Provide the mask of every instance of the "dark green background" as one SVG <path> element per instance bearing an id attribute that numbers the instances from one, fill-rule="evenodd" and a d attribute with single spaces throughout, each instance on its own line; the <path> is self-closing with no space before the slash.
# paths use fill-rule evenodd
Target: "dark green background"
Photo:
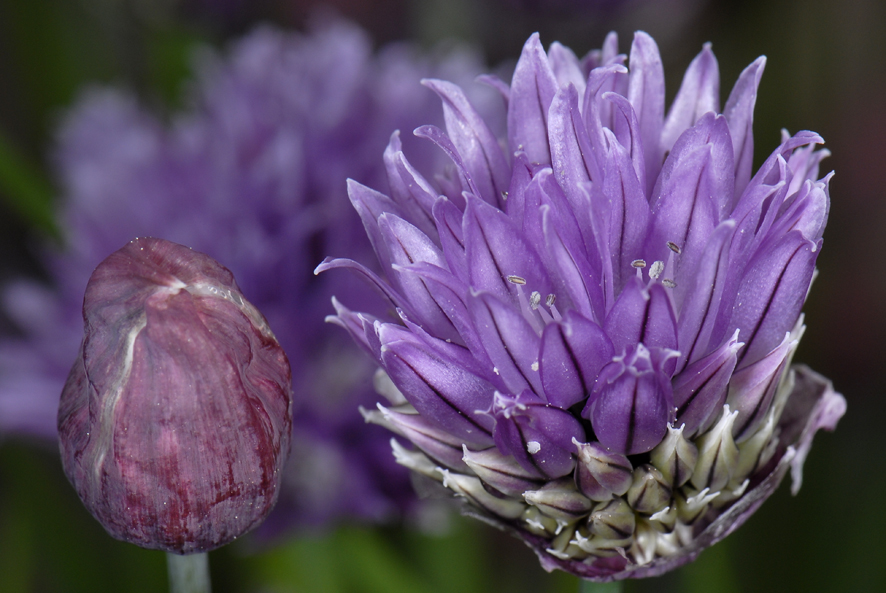
<path id="1" fill-rule="evenodd" d="M 454 36 L 478 45 L 493 62 L 516 57 L 527 34 L 540 29 L 545 44 L 558 39 L 581 53 L 599 44 L 607 29 L 618 29 L 625 48 L 634 29 L 645 29 L 657 39 L 666 63 L 669 98 L 676 92 L 683 70 L 705 41 L 711 41 L 721 67 L 723 98 L 741 69 L 762 53 L 769 57 L 757 105 L 755 131 L 758 164 L 778 143 L 780 127 L 821 132 L 833 154 L 824 167 L 838 171 L 831 185 L 832 208 L 817 280 L 805 310 L 808 329 L 796 359 L 829 376 L 850 404 L 836 434 L 820 434 L 807 463 L 803 490 L 792 498 L 786 484 L 736 533 L 703 554 L 697 562 L 661 578 L 628 583 L 625 591 L 667 593 L 869 591 L 886 591 L 886 515 L 881 508 L 886 479 L 879 466 L 884 447 L 883 353 L 886 241 L 886 7 L 877 0 L 708 1 L 636 2 L 637 11 L 559 15 L 519 11 L 519 0 L 339 1 L 330 3 L 275 0 L 245 2 L 220 15 L 210 0 L 0 0 L 0 282 L 21 274 L 42 277 L 34 252 L 40 235 L 53 235 L 52 204 L 56 190 L 48 160 L 52 134 L 60 113 L 85 83 L 109 82 L 134 89 L 147 104 L 162 112 L 175 110 L 183 100 L 182 83 L 190 74 L 190 52 L 201 43 L 220 45 L 262 19 L 299 29 L 317 5 L 328 4 L 367 27 L 379 42 L 410 38 L 426 45 Z M 348 526 L 323 534 L 310 534 L 264 551 L 242 541 L 210 555 L 217 592 L 577 591 L 577 583 L 565 574 L 545 575 L 525 546 L 477 523 L 456 518 L 447 535 L 423 535 L 408 529 Z M 164 591 L 164 555 L 112 540 L 84 510 L 62 474 L 54 445 L 12 439 L 0 442 L 0 592 Z M 0 318 L 0 331 L 14 331 L 7 319 Z"/>

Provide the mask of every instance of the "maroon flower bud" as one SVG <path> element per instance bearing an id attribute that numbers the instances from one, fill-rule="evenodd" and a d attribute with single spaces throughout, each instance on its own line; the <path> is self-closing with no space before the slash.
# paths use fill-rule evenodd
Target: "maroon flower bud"
<path id="1" fill-rule="evenodd" d="M 183 554 L 204 552 L 226 544 L 257 525 L 266 517 L 276 501 L 281 472 L 289 452 L 292 402 L 291 375 L 288 360 L 261 313 L 244 299 L 230 271 L 202 253 L 161 239 L 135 239 L 103 261 L 91 276 L 84 299 L 85 337 L 62 394 L 58 418 L 61 455 L 65 472 L 85 505 L 112 536 L 145 547 Z"/>

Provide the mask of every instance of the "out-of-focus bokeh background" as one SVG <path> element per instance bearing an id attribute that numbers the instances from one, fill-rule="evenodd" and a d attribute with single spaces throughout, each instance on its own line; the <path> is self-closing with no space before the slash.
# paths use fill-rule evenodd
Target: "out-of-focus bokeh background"
<path id="1" fill-rule="evenodd" d="M 831 185 L 832 207 L 817 279 L 805 309 L 808 329 L 796 358 L 830 378 L 848 400 L 849 410 L 834 434 L 820 434 L 805 467 L 803 489 L 793 498 L 786 484 L 736 533 L 703 554 L 697 562 L 660 578 L 627 583 L 627 592 L 885 591 L 886 587 L 886 517 L 882 505 L 886 476 L 878 467 L 884 453 L 886 297 L 886 164 L 886 4 L 876 0 L 624 0 L 147 0 L 1 0 L 0 5 L 0 284 L 24 276 L 45 281 L 38 250 L 56 232 L 55 209 L 60 184 L 51 156 L 60 119 L 85 85 L 103 83 L 127 89 L 158 114 L 176 113 L 187 100 L 195 52 L 207 46 L 222 48 L 261 22 L 302 31 L 319 12 L 332 11 L 363 26 L 377 46 L 406 40 L 428 49 L 451 40 L 472 45 L 492 67 L 516 58 L 527 35 L 538 30 L 545 46 L 558 39 L 581 55 L 600 44 L 607 30 L 619 31 L 624 49 L 635 29 L 647 30 L 659 44 L 666 68 L 669 103 L 689 61 L 710 40 L 720 64 L 723 100 L 740 71 L 760 54 L 769 56 L 755 115 L 756 165 L 778 144 L 780 129 L 819 131 L 833 154 L 822 166 L 837 173 Z M 215 587 L 218 592 L 576 591 L 576 580 L 563 574 L 546 575 L 524 545 L 477 522 L 453 517 L 429 530 L 412 521 L 375 526 L 353 523 L 305 531 L 269 546 L 245 539 L 210 555 Z M 166 579 L 164 555 L 112 540 L 84 509 L 63 475 L 54 444 L 32 438 L 0 435 L 0 592 L 163 591 Z M 0 333 L 19 330 L 10 318 L 0 316 Z"/>

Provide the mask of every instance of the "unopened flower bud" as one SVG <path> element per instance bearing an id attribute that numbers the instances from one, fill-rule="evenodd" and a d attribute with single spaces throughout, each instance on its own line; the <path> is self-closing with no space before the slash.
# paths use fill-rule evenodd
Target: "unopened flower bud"
<path id="1" fill-rule="evenodd" d="M 634 470 L 633 482 L 627 494 L 627 500 L 631 507 L 640 513 L 653 514 L 658 512 L 667 507 L 671 498 L 672 490 L 668 481 L 657 468 L 649 464 L 644 464 Z"/>
<path id="2" fill-rule="evenodd" d="M 612 452 L 599 443 L 581 443 L 573 441 L 578 451 L 578 461 L 576 475 L 576 482 L 579 489 L 591 499 L 600 501 L 609 500 L 613 495 L 620 496 L 627 492 L 633 481 L 633 468 L 627 457 L 621 454 Z"/>
<path id="3" fill-rule="evenodd" d="M 633 535 L 636 525 L 636 519 L 635 514 L 628 504 L 620 497 L 615 499 L 599 504 L 588 517 L 588 529 L 592 535 L 608 540 L 626 540 Z"/>
<path id="4" fill-rule="evenodd" d="M 511 496 L 520 497 L 528 490 L 535 490 L 545 483 L 544 479 L 539 474 L 528 471 L 515 461 L 513 457 L 502 454 L 497 448 L 491 448 L 480 451 L 471 451 L 464 445 L 463 452 L 463 459 L 465 464 L 479 477 L 486 483 L 501 492 Z"/>
<path id="5" fill-rule="evenodd" d="M 684 425 L 677 429 L 669 424 L 667 437 L 650 453 L 650 460 L 653 465 L 660 470 L 667 481 L 674 487 L 681 487 L 690 479 L 698 459 L 698 448 L 691 442 L 686 440 L 683 435 Z"/>
<path id="6" fill-rule="evenodd" d="M 592 501 L 576 490 L 574 483 L 571 479 L 563 479 L 546 483 L 541 489 L 524 492 L 523 496 L 526 502 L 537 507 L 545 514 L 555 519 L 570 522 L 587 515 L 594 505 Z"/>
<path id="7" fill-rule="evenodd" d="M 708 488 L 712 491 L 717 491 L 723 488 L 728 483 L 732 476 L 738 456 L 738 449 L 733 439 L 732 430 L 738 411 L 730 411 L 729 405 L 725 404 L 719 421 L 711 430 L 700 437 L 697 441 L 699 449 L 699 458 L 694 472 L 690 480 L 693 486 L 698 489 Z"/>
<path id="8" fill-rule="evenodd" d="M 61 397 L 59 413 L 59 441 L 64 469 L 86 507 L 114 537 L 145 547 L 183 554 L 209 551 L 231 541 L 262 522 L 276 501 L 282 469 L 289 452 L 292 399 L 290 368 L 287 358 L 261 314 L 243 296 L 229 271 L 207 256 L 163 239 L 138 238 L 104 260 L 92 274 L 84 299 L 85 336 Z"/>

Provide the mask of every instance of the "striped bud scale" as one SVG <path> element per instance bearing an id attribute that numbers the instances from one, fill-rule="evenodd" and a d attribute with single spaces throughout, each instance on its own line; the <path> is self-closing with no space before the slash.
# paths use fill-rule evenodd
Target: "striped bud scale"
<path id="1" fill-rule="evenodd" d="M 581 443 L 574 441 L 578 454 L 578 466 L 576 472 L 576 482 L 579 489 L 590 499 L 600 501 L 609 500 L 613 495 L 620 496 L 627 492 L 633 481 L 633 468 L 627 457 L 618 453 L 613 453 L 599 443 Z"/>
<path id="2" fill-rule="evenodd" d="M 657 468 L 649 464 L 643 464 L 635 469 L 633 475 L 633 482 L 627 493 L 626 498 L 631 507 L 640 513 L 651 515 L 665 509 L 669 503 L 673 492 L 669 482 Z"/>
<path id="3" fill-rule="evenodd" d="M 720 419 L 714 427 L 697 440 L 699 451 L 699 458 L 690 480 L 693 486 L 697 489 L 708 488 L 712 491 L 717 491 L 725 487 L 729 482 L 735 469 L 738 458 L 738 448 L 733 440 L 732 428 L 739 411 L 730 411 L 729 405 L 725 403 Z"/>
<path id="4" fill-rule="evenodd" d="M 595 536 L 604 539 L 621 541 L 628 540 L 633 535 L 636 525 L 636 518 L 633 510 L 623 498 L 615 498 L 609 501 L 599 503 L 589 515 L 587 521 L 589 532 Z"/>
<path id="5" fill-rule="evenodd" d="M 543 513 L 553 518 L 566 522 L 572 522 L 587 515 L 595 504 L 576 489 L 574 482 L 570 479 L 563 479 L 546 483 L 541 489 L 537 490 L 524 492 L 523 496 L 526 502 L 537 507 Z"/>
<path id="6" fill-rule="evenodd" d="M 685 439 L 683 435 L 684 425 L 676 429 L 669 423 L 667 436 L 650 452 L 650 461 L 662 474 L 667 482 L 673 487 L 683 486 L 691 477 L 698 459 L 698 449 L 695 444 Z"/>
<path id="7" fill-rule="evenodd" d="M 262 315 L 245 299 L 229 271 L 207 256 L 163 239 L 137 238 L 104 260 L 91 275 L 83 302 L 85 336 L 61 397 L 59 412 L 59 441 L 64 470 L 85 505 L 113 537 L 145 547 L 181 554 L 204 552 L 224 545 L 262 522 L 275 503 L 290 442 L 292 397 L 289 362 Z"/>

